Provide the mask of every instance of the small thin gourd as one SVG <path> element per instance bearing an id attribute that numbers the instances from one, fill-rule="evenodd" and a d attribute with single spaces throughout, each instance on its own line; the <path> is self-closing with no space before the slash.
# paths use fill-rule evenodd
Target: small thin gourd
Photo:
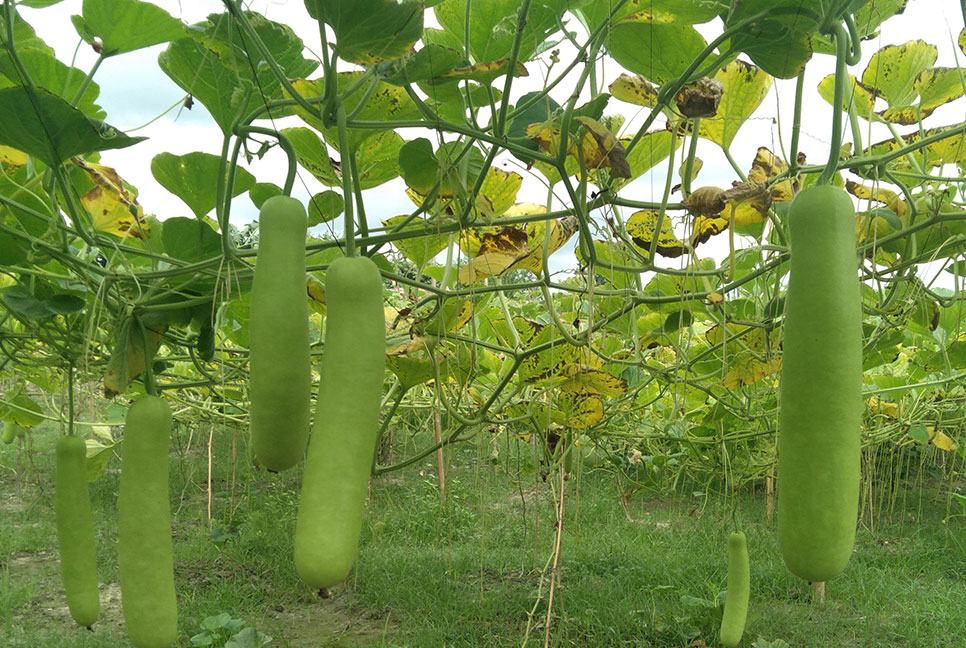
<path id="1" fill-rule="evenodd" d="M 321 380 L 298 508 L 295 536 L 295 566 L 300 579 L 319 590 L 334 586 L 346 578 L 357 556 L 368 485 L 379 427 L 379 412 L 385 369 L 385 332 L 382 277 L 375 263 L 367 257 L 341 257 L 329 266 L 325 279 L 327 310 L 324 353 L 322 359 Z"/>
<path id="2" fill-rule="evenodd" d="M 856 218 L 852 201 L 843 189 L 828 185 L 807 187 L 793 199 L 788 215 L 791 256 L 785 311 L 778 442 L 778 536 L 783 559 L 791 572 L 810 582 L 824 582 L 842 573 L 853 551 L 859 499 L 862 366 L 862 315 L 855 233 Z"/>
<path id="3" fill-rule="evenodd" d="M 99 616 L 100 608 L 97 581 L 94 526 L 88 491 L 86 468 L 86 442 L 78 436 L 63 436 L 58 439 L 55 452 L 55 489 L 54 504 L 60 559 L 60 571 L 70 614 L 80 626 L 90 628 Z"/>

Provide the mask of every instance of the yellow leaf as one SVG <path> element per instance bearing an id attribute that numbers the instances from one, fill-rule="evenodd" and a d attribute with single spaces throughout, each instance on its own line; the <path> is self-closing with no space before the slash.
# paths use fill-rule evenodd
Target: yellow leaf
<path id="1" fill-rule="evenodd" d="M 503 58 L 498 60 L 461 67 L 457 67 L 438 77 L 444 79 L 468 79 L 488 83 L 501 76 L 506 75 L 509 69 L 509 58 Z M 529 73 L 523 64 L 518 61 L 514 69 L 514 77 L 528 77 Z"/>
<path id="2" fill-rule="evenodd" d="M 588 131 L 581 141 L 581 152 L 584 168 L 589 169 L 608 168 L 612 178 L 631 178 L 631 172 L 623 145 L 605 126 L 593 119 L 582 116 L 578 116 L 574 119 Z"/>
<path id="3" fill-rule="evenodd" d="M 655 107 L 657 102 L 657 88 L 640 75 L 630 75 L 623 72 L 609 87 L 610 93 L 619 100 L 646 107 Z"/>
<path id="4" fill-rule="evenodd" d="M 627 383 L 625 379 L 619 378 L 603 370 L 582 366 L 570 365 L 563 372 L 567 380 L 560 385 L 560 390 L 586 394 L 592 394 L 611 397 L 627 393 Z"/>
<path id="5" fill-rule="evenodd" d="M 880 414 L 894 418 L 898 418 L 899 412 L 898 404 L 893 402 L 883 401 L 876 396 L 873 396 L 868 399 L 868 405 L 871 412 L 875 414 Z"/>
<path id="6" fill-rule="evenodd" d="M 682 255 L 685 250 L 684 245 L 676 236 L 670 221 L 670 217 L 666 214 L 660 219 L 660 212 L 649 210 L 642 210 L 632 214 L 626 223 L 625 228 L 635 244 L 644 250 L 649 250 L 651 242 L 654 238 L 658 220 L 661 219 L 661 228 L 658 237 L 657 252 L 669 258 L 674 258 Z"/>
<path id="7" fill-rule="evenodd" d="M 130 237 L 144 239 L 149 232 L 149 225 L 144 219 L 143 211 L 132 192 L 125 187 L 122 179 L 113 168 L 88 162 L 78 157 L 72 161 L 85 172 L 95 185 L 88 193 L 81 197 L 81 204 L 92 217 L 95 229 L 124 238 Z"/>
<path id="8" fill-rule="evenodd" d="M 551 417 L 554 422 L 575 429 L 582 429 L 593 426 L 603 420 L 603 402 L 598 396 L 579 394 L 571 392 L 560 391 L 555 394 L 555 398 L 557 407 L 551 412 Z"/>
<path id="9" fill-rule="evenodd" d="M 936 430 L 934 435 L 932 436 L 931 441 L 938 449 L 949 452 L 954 449 L 956 445 L 952 439 L 941 431 Z"/>
<path id="10" fill-rule="evenodd" d="M 763 362 L 753 356 L 745 354 L 740 356 L 733 361 L 723 381 L 723 386 L 727 389 L 734 389 L 742 385 L 751 384 L 780 371 L 782 364 L 781 358 L 776 358 Z"/>
<path id="11" fill-rule="evenodd" d="M 714 79 L 721 83 L 723 92 L 715 117 L 700 119 L 699 134 L 703 137 L 717 143 L 723 147 L 730 146 L 739 129 L 755 111 L 765 98 L 773 82 L 772 77 L 757 67 L 740 60 L 735 60 L 715 74 Z"/>
<path id="12" fill-rule="evenodd" d="M 461 284 L 468 285 L 489 277 L 499 275 L 508 269 L 520 256 L 503 252 L 482 253 L 468 261 L 466 265 L 459 269 L 458 278 Z"/>
<path id="13" fill-rule="evenodd" d="M 11 147 L 0 145 L 0 166 L 1 164 L 6 172 L 8 167 L 15 168 L 25 165 L 28 160 L 27 154 Z"/>

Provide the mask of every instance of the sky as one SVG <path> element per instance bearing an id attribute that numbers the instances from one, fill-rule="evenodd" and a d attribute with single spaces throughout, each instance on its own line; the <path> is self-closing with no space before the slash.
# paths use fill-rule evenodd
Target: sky
<path id="1" fill-rule="evenodd" d="M 139 189 L 139 201 L 146 212 L 161 218 L 191 215 L 187 206 L 156 183 L 150 172 L 151 158 L 162 152 L 183 154 L 198 150 L 220 155 L 223 134 L 199 102 L 191 110 L 175 109 L 132 133 L 150 138 L 134 147 L 102 153 L 102 162 L 117 169 L 121 176 Z M 184 92 L 159 69 L 156 59 L 165 46 L 161 45 L 106 59 L 94 77 L 102 89 L 98 103 L 107 111 L 107 122 L 124 131 L 140 127 L 183 98 Z M 921 38 L 939 48 L 938 66 L 954 66 L 964 57 L 954 45 L 964 20 L 958 0 L 910 0 L 904 14 L 884 23 L 877 38 L 864 42 L 862 60 L 849 71 L 859 77 L 873 53 L 882 46 Z M 776 81 L 757 113 L 743 126 L 731 148 L 732 156 L 746 172 L 761 145 L 780 153 L 779 140 L 789 141 L 795 81 Z M 92 66 L 97 56 L 86 43 L 77 48 L 79 38 L 70 21 L 70 15 L 81 13 L 81 0 L 66 0 L 45 10 L 21 9 L 22 15 L 55 50 L 59 59 L 69 62 L 86 71 Z M 834 70 L 834 57 L 816 54 L 806 68 L 806 91 L 800 148 L 812 164 L 826 160 L 832 107 L 814 92 L 819 81 Z M 271 19 L 290 25 L 313 53 L 321 51 L 316 23 L 307 17 L 302 0 L 255 0 L 248 5 Z M 364 193 L 370 224 L 414 210 L 400 178 Z M 702 140 L 697 153 L 705 164 L 693 186 L 715 185 L 726 189 L 737 177 L 718 147 Z M 154 0 L 157 5 L 189 24 L 225 10 L 219 0 Z M 623 189 L 620 195 L 635 200 L 660 200 L 668 167 L 662 163 Z M 259 181 L 282 185 L 285 173 L 284 155 L 276 151 L 247 167 Z M 619 112 L 626 117 L 625 132 L 634 133 L 649 111 L 612 99 L 605 114 Z M 513 158 L 506 157 L 526 179 L 517 200 L 544 203 L 547 188 L 527 174 Z M 966 111 L 963 99 L 938 109 L 928 124 L 943 125 L 961 122 Z M 245 193 L 233 202 L 231 222 L 238 227 L 257 217 L 257 210 Z M 325 187 L 300 168 L 293 195 L 304 201 Z M 530 77 L 515 80 L 515 91 L 522 93 L 540 88 L 543 71 L 538 63 L 527 63 Z M 698 249 L 702 256 L 721 258 L 728 253 L 727 236 L 722 234 Z M 553 269 L 573 268 L 577 263 L 570 245 L 553 256 Z M 598 70 L 606 88 L 623 70 L 611 60 L 603 60 Z M 875 142 L 890 136 L 885 127 L 862 122 L 864 142 Z M 708 38 L 720 33 L 719 21 L 697 28 Z M 429 136 L 429 131 L 399 129 L 405 139 Z M 341 219 L 319 227 L 333 234 L 341 233 Z M 569 93 L 566 81 L 554 96 L 562 104 Z M 565 43 L 560 46 L 562 61 L 569 61 L 572 49 Z M 297 118 L 279 121 L 280 126 L 305 125 Z M 672 267 L 681 264 L 681 259 L 661 263 Z M 676 229 L 681 236 L 685 230 L 678 224 Z M 574 20 L 569 27 L 580 29 Z"/>

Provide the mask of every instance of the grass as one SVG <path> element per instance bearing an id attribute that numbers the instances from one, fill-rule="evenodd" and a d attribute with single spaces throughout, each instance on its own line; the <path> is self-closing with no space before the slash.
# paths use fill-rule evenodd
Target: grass
<path id="1" fill-rule="evenodd" d="M 170 467 L 181 646 L 188 646 L 205 618 L 225 612 L 274 637 L 271 646 L 408 647 L 544 646 L 551 560 L 556 529 L 552 488 L 535 476 L 526 453 L 496 467 L 487 463 L 488 450 L 466 446 L 449 450 L 446 501 L 440 500 L 432 461 L 374 480 L 360 558 L 348 582 L 323 600 L 299 582 L 291 561 L 298 474 L 274 476 L 249 468 L 240 435 L 235 441 L 235 473 L 232 479 L 232 433 L 216 429 L 213 439 L 212 519 L 207 517 L 207 430 L 195 435 L 186 453 L 187 433 L 181 430 L 174 441 Z M 594 470 L 566 482 L 559 587 L 554 589 L 549 643 L 554 646 L 715 647 L 726 564 L 726 535 L 732 528 L 732 509 L 747 535 L 752 563 L 751 607 L 743 645 L 808 647 L 904 647 L 954 645 L 950 638 L 966 635 L 966 547 L 963 516 L 947 519 L 945 496 L 913 490 L 891 516 L 878 514 L 875 532 L 860 527 L 854 556 L 844 575 L 828 584 L 826 605 L 812 605 L 810 587 L 789 574 L 781 562 L 773 527 L 766 522 L 762 495 L 711 496 L 688 489 L 660 498 L 640 492 L 622 499 L 613 475 Z M 52 459 L 56 430 L 40 428 L 34 434 L 33 468 L 25 460 L 17 471 L 18 446 L 0 446 L 0 640 L 4 648 L 125 646 L 116 557 L 116 495 L 119 473 L 116 457 L 90 489 L 96 527 L 103 616 L 90 633 L 70 621 L 60 587 L 52 509 Z"/>

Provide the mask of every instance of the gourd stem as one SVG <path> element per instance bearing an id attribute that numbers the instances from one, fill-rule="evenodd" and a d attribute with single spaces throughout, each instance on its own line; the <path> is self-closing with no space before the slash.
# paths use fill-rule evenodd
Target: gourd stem
<path id="1" fill-rule="evenodd" d="M 834 95 L 832 104 L 833 112 L 829 159 L 816 184 L 820 185 L 829 184 L 837 168 L 842 142 L 842 104 L 847 77 L 846 66 L 849 44 L 846 29 L 839 23 L 833 27 L 832 32 L 836 45 L 836 62 Z"/>
<path id="2" fill-rule="evenodd" d="M 345 196 L 344 223 L 345 246 L 344 251 L 346 256 L 351 257 L 356 255 L 355 237 L 354 209 L 352 183 L 352 167 L 351 158 L 353 154 L 349 147 L 346 120 L 346 114 L 344 105 L 339 103 L 336 113 L 340 156 L 342 163 L 343 196 Z"/>

